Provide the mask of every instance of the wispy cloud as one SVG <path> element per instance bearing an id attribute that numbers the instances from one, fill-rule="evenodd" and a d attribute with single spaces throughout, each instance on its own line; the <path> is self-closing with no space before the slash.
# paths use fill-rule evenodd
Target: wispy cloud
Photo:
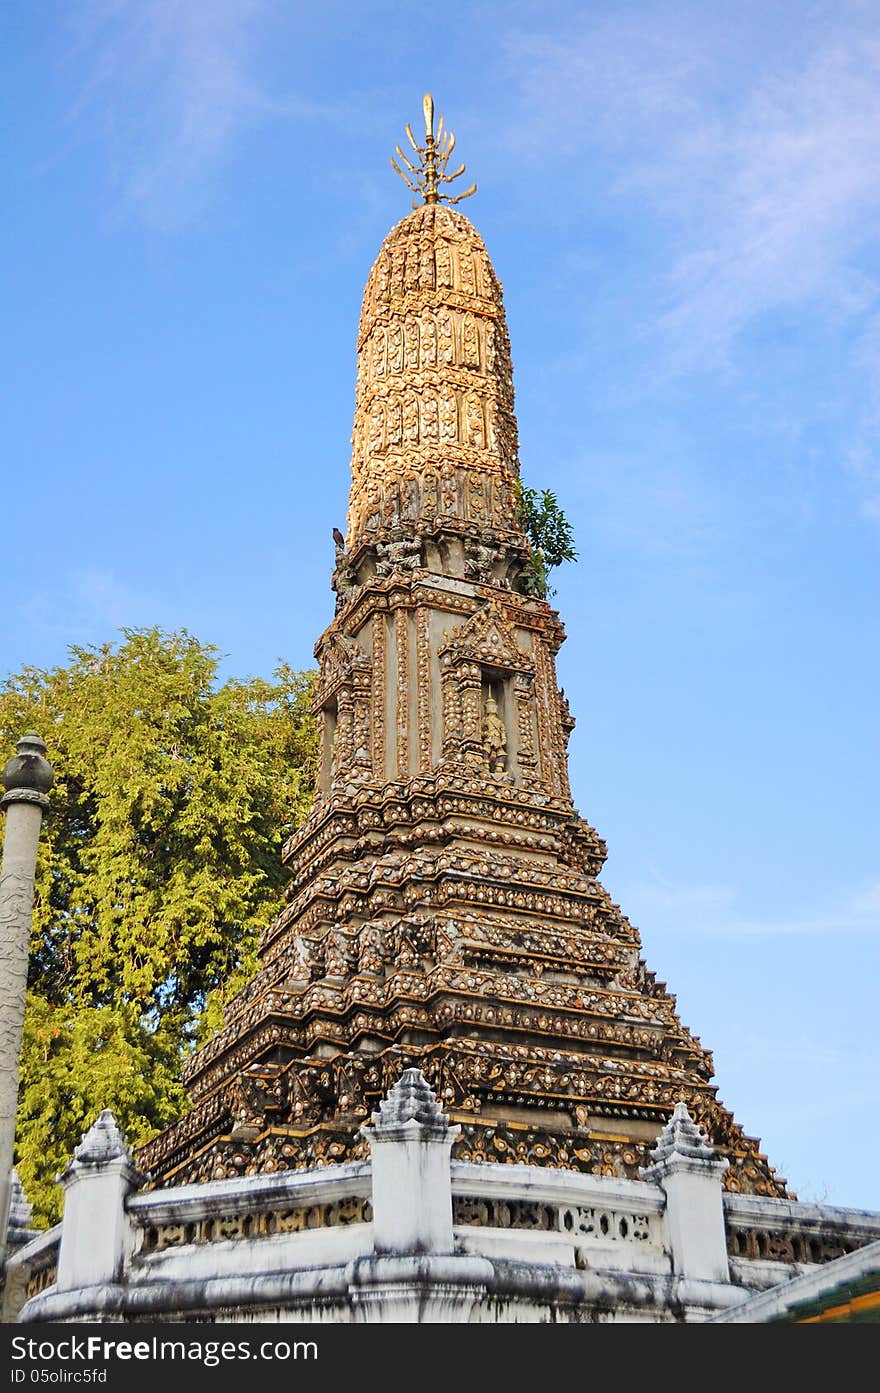
<path id="1" fill-rule="evenodd" d="M 689 341 L 693 358 L 726 353 L 732 339 L 757 315 L 776 307 L 818 300 L 844 314 L 858 313 L 876 300 L 878 283 L 855 263 L 859 249 L 875 238 L 873 215 L 880 206 L 880 35 L 826 33 L 807 54 L 793 54 L 782 72 L 732 66 L 722 27 L 694 32 L 683 22 L 656 30 L 645 16 L 601 24 L 558 37 L 520 35 L 510 44 L 510 57 L 526 93 L 527 129 L 518 126 L 512 136 L 546 153 L 549 145 L 567 159 L 567 187 L 582 195 L 570 156 L 586 144 L 613 157 L 612 187 L 619 194 L 646 199 L 667 219 L 672 233 L 668 324 Z"/>
<path id="2" fill-rule="evenodd" d="M 839 894 L 830 902 L 811 911 L 788 915 L 753 916 L 740 907 L 736 887 L 728 885 L 674 883 L 656 872 L 649 880 L 631 883 L 619 891 L 630 920 L 660 932 L 726 937 L 795 937 L 825 934 L 861 934 L 880 935 L 880 881 L 869 883 Z"/>
<path id="3" fill-rule="evenodd" d="M 72 21 L 73 44 L 70 59 L 82 74 L 81 110 L 97 116 L 110 152 L 114 183 L 123 208 L 154 224 L 176 223 L 190 211 L 223 160 L 247 128 L 265 117 L 273 105 L 261 75 L 261 57 L 268 35 L 268 21 L 274 8 L 267 0 L 85 0 Z"/>
<path id="4" fill-rule="evenodd" d="M 865 484 L 865 516 L 880 514 L 880 458 L 876 445 L 880 398 L 880 282 L 876 261 L 876 231 L 880 206 L 880 32 L 875 11 L 859 5 L 818 6 L 779 44 L 763 35 L 774 8 L 754 26 L 718 23 L 718 14 L 684 6 L 659 20 L 652 7 L 587 22 L 576 19 L 567 33 L 518 32 L 506 50 L 511 73 L 520 90 L 522 120 L 510 132 L 511 140 L 543 161 L 561 160 L 570 197 L 595 200 L 597 171 L 605 169 L 605 196 L 639 209 L 657 228 L 658 279 L 644 297 L 642 329 L 654 340 L 665 371 L 678 374 L 735 366 L 750 337 L 768 328 L 783 339 L 819 325 L 843 369 L 824 384 L 825 393 L 852 414 L 852 375 L 859 381 L 861 401 L 851 427 L 851 470 Z"/>

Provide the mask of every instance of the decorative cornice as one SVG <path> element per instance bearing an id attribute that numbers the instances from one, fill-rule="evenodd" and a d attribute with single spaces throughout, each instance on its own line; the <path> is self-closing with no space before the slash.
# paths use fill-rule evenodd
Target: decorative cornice
<path id="1" fill-rule="evenodd" d="M 0 809 L 5 809 L 19 803 L 28 803 L 36 805 L 45 810 L 51 806 L 49 798 L 44 794 L 34 789 L 26 788 L 17 788 L 7 791 L 0 799 Z"/>

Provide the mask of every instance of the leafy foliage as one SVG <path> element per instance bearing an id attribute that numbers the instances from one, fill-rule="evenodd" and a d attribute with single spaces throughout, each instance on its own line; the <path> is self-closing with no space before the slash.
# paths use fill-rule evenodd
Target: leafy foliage
<path id="1" fill-rule="evenodd" d="M 572 527 L 552 491 L 528 488 L 519 483 L 517 487 L 517 504 L 520 524 L 531 546 L 531 555 L 520 577 L 520 588 L 524 593 L 543 598 L 555 593 L 548 585 L 549 572 L 560 564 L 577 559 Z"/>
<path id="2" fill-rule="evenodd" d="M 254 970 L 256 937 L 276 907 L 286 876 L 280 861 L 280 843 L 303 819 L 311 802 L 316 751 L 316 732 L 308 708 L 311 678 L 282 665 L 272 682 L 256 679 L 217 684 L 217 652 L 185 633 L 125 629 L 120 645 L 71 649 L 70 665 L 46 671 L 28 668 L 0 686 L 0 737 L 8 746 L 28 728 L 42 733 L 55 773 L 52 807 L 41 836 L 19 1106 L 17 1166 L 39 1217 L 57 1218 L 60 1201 L 52 1180 L 101 1106 L 112 1106 L 129 1140 L 137 1145 L 183 1110 L 181 1065 L 199 1034 L 220 1024 L 224 999 Z"/>

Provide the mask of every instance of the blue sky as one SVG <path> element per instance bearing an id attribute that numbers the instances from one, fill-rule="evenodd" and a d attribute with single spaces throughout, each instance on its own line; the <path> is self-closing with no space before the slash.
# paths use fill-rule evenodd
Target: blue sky
<path id="1" fill-rule="evenodd" d="M 609 841 L 605 884 L 642 931 L 648 964 L 677 992 L 683 1018 L 714 1051 L 720 1095 L 803 1197 L 879 1209 L 880 1085 L 876 1063 L 880 868 L 878 861 L 878 564 L 880 552 L 880 16 L 875 3 L 599 3 L 296 4 L 267 0 L 10 0 L 3 10 L 4 217 L 4 583 L 0 669 L 64 662 L 68 644 L 109 641 L 121 626 L 184 627 L 222 651 L 226 675 L 269 674 L 279 657 L 303 667 L 331 612 L 332 525 L 345 522 L 359 298 L 382 237 L 410 204 L 387 159 L 430 88 L 480 189 L 467 205 L 503 281 L 512 341 L 524 479 L 556 490 L 575 527 L 581 561 L 559 573 L 557 602 L 569 632 L 559 670 L 577 720 L 571 774 L 579 808 Z"/>

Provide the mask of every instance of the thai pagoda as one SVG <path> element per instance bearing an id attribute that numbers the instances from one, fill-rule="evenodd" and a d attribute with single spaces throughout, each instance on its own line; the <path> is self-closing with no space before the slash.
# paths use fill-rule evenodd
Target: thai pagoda
<path id="1" fill-rule="evenodd" d="M 510 347 L 500 284 L 479 232 L 460 210 L 449 161 L 454 141 L 425 97 L 425 132 L 394 160 L 419 202 L 386 236 L 367 281 L 360 320 L 347 534 L 336 533 L 335 616 L 316 644 L 320 769 L 311 815 L 282 849 L 290 879 L 283 904 L 261 938 L 259 971 L 228 1005 L 224 1027 L 188 1063 L 189 1111 L 132 1158 L 110 1113 L 101 1114 L 62 1178 L 67 1198 L 62 1226 L 19 1245 L 9 1267 L 18 1273 L 23 1319 L 548 1320 L 707 1320 L 880 1237 L 880 1216 L 799 1203 L 716 1094 L 711 1055 L 679 1019 L 674 998 L 643 962 L 638 933 L 599 882 L 606 844 L 573 807 L 566 756 L 574 719 L 556 678 L 555 657 L 565 636 L 521 524 L 518 450 Z"/>

